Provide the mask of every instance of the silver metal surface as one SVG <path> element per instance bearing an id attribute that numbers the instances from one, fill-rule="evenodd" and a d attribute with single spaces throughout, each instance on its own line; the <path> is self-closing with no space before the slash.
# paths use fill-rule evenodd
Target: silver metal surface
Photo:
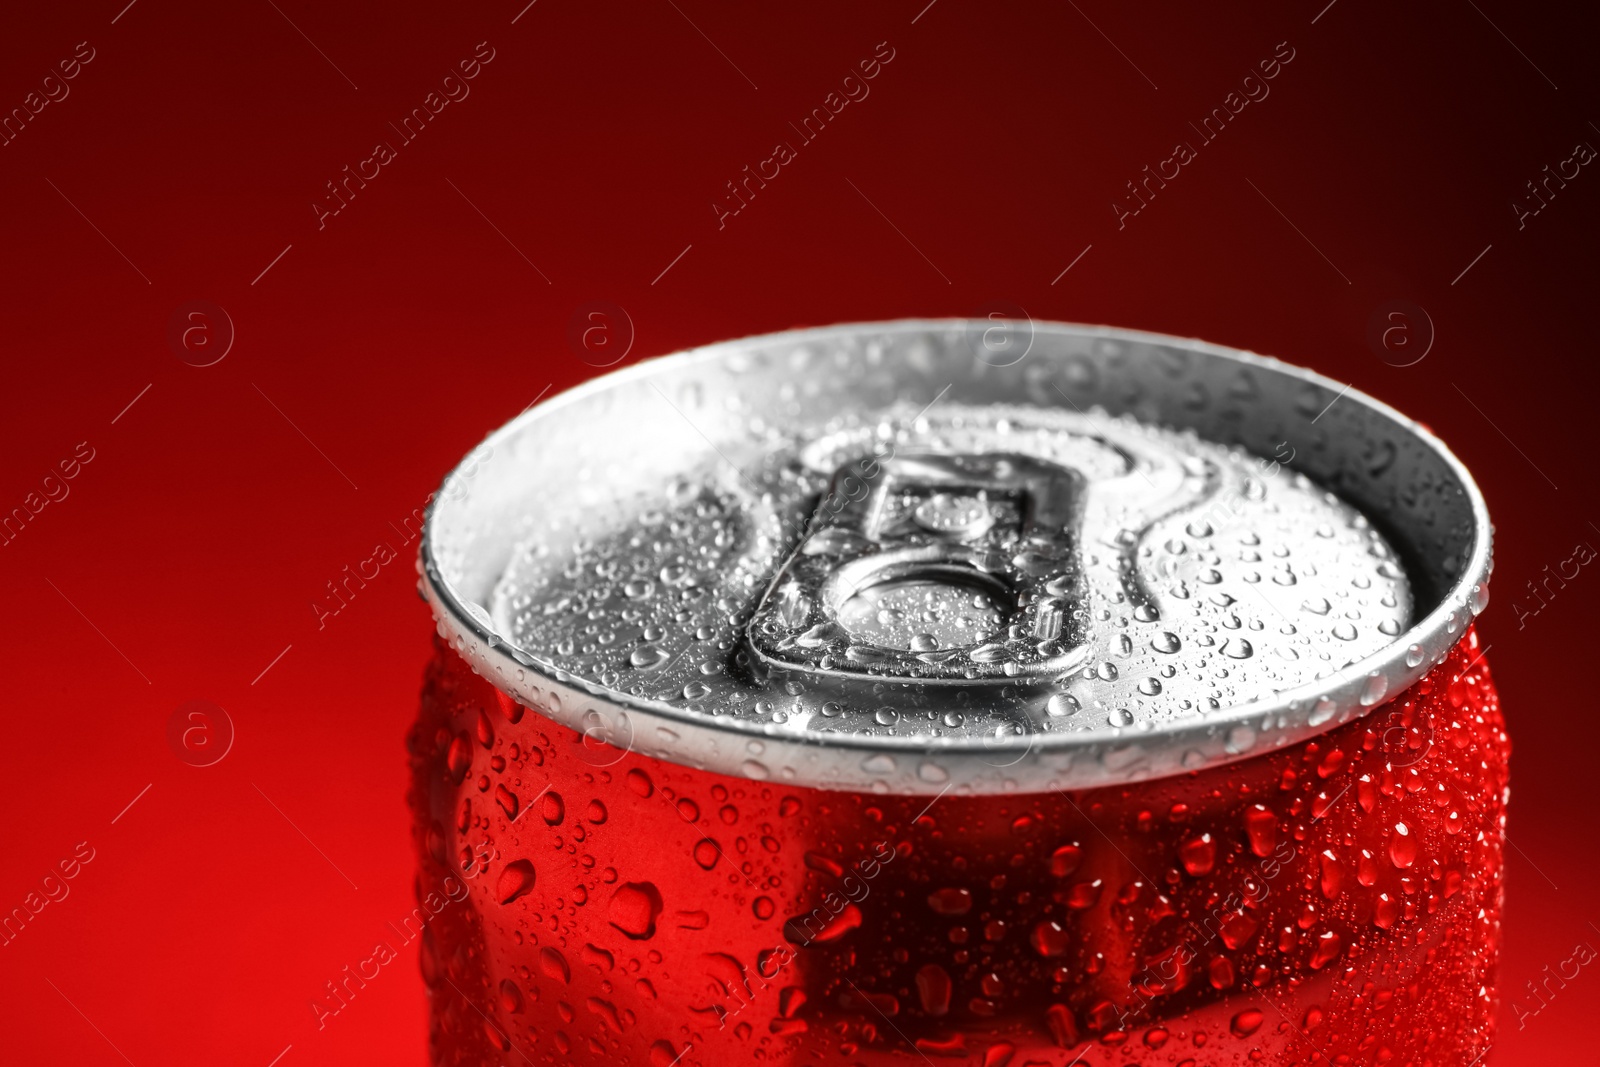
<path id="1" fill-rule="evenodd" d="M 489 437 L 447 479 L 431 506 L 422 550 L 423 588 L 443 636 L 494 684 L 550 718 L 615 746 L 724 773 L 818 787 L 904 793 L 1035 791 L 1137 781 L 1245 757 L 1316 735 L 1397 695 L 1446 654 L 1487 600 L 1490 529 L 1481 496 L 1460 464 L 1423 428 L 1351 389 L 1278 361 L 1198 342 L 1104 328 L 1035 323 L 1026 356 L 999 367 L 984 346 L 988 324 L 954 320 L 852 325 L 756 337 L 657 359 L 596 380 L 535 407 Z"/>

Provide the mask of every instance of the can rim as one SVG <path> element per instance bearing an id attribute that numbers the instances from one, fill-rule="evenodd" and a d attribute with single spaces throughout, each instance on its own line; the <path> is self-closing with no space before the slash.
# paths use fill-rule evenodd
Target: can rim
<path id="1" fill-rule="evenodd" d="M 733 339 L 657 356 L 595 377 L 535 404 L 493 431 L 446 475 L 427 505 L 418 561 L 419 591 L 432 610 L 439 633 L 479 674 L 535 711 L 614 748 L 760 780 L 771 773 L 759 757 L 773 744 L 791 749 L 782 780 L 815 788 L 907 793 L 984 793 L 1091 787 L 1165 777 L 1258 755 L 1313 737 L 1370 712 L 1404 691 L 1446 658 L 1485 606 L 1492 563 L 1492 529 L 1485 499 L 1465 466 L 1432 430 L 1367 393 L 1310 369 L 1246 350 L 1158 332 L 1054 321 L 1034 323 L 1099 339 L 1175 347 L 1289 376 L 1367 408 L 1406 431 L 1442 461 L 1466 498 L 1473 525 L 1471 551 L 1433 609 L 1374 653 L 1310 682 L 1203 717 L 1168 723 L 1147 732 L 1029 733 L 1013 741 L 838 733 L 819 739 L 732 717 L 710 718 L 648 698 L 635 697 L 548 669 L 495 633 L 488 616 L 454 590 L 438 563 L 435 522 L 440 506 L 473 475 L 479 453 L 513 437 L 528 423 L 606 391 L 671 370 L 712 363 L 755 344 L 815 343 L 863 333 L 965 330 L 986 320 L 915 318 L 800 328 Z M 980 758 L 993 772 L 959 783 L 897 764 L 894 757 Z M 686 746 L 639 744 L 635 715 L 643 726 L 665 727 Z M 844 768 L 887 755 L 894 770 L 851 773 Z M 1161 752 L 1151 751 L 1141 741 L 1159 741 Z"/>

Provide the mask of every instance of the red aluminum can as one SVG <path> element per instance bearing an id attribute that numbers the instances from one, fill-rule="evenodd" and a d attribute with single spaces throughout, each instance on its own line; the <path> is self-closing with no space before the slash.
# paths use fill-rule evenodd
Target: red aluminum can
<path id="1" fill-rule="evenodd" d="M 610 374 L 529 411 L 493 435 L 448 478 L 430 509 L 421 569 L 440 634 L 409 743 L 432 1058 L 438 1064 L 838 1065 L 1475 1064 L 1488 1052 L 1495 1004 L 1508 740 L 1472 622 L 1487 603 L 1490 529 L 1481 496 L 1458 461 L 1428 432 L 1377 402 L 1303 369 L 1198 342 L 1099 328 L 1036 324 L 998 336 L 989 320 L 888 323 L 806 330 L 709 347 Z"/>

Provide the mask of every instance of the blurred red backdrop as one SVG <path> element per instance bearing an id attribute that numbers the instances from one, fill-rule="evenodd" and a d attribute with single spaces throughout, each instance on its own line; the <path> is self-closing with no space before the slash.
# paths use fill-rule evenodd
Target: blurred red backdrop
<path id="1" fill-rule="evenodd" d="M 416 595 L 407 521 L 457 457 L 534 399 L 598 373 L 570 344 L 575 313 L 597 300 L 625 309 L 607 320 L 624 361 L 789 325 L 979 312 L 1002 300 L 1038 318 L 1101 322 L 1201 337 L 1280 356 L 1354 384 L 1432 425 L 1479 477 L 1498 523 L 1495 600 L 1481 623 L 1516 743 L 1499 1065 L 1589 1059 L 1600 976 L 1587 972 L 1537 1001 L 1525 989 L 1584 942 L 1600 947 L 1589 660 L 1600 577 L 1564 561 L 1600 539 L 1590 393 L 1599 187 L 1592 26 L 1578 9 L 1350 0 L 1219 6 L 979 5 L 957 0 L 769 7 L 694 2 L 323 6 L 280 0 L 234 6 L 117 0 L 10 15 L 1 38 L 0 309 L 6 365 L 0 512 L 25 509 L 0 538 L 7 738 L 0 752 L 0 911 L 17 907 L 84 842 L 94 857 L 0 951 L 6 1059 L 23 1064 L 423 1063 L 425 1009 L 412 946 L 319 1031 L 308 1002 L 412 908 L 403 747 L 432 626 Z M 190 766 L 168 740 L 169 719 L 192 699 L 224 707 L 237 734 L 220 763 Z M 312 603 L 383 541 L 401 552 L 336 615 L 320 618 Z M 736 214 L 727 183 L 766 173 Z M 831 104 L 829 122 L 808 142 L 795 127 Z M 1217 107 L 1228 122 L 1210 141 L 1197 128 Z M 876 56 L 876 77 L 846 87 L 844 79 Z"/>

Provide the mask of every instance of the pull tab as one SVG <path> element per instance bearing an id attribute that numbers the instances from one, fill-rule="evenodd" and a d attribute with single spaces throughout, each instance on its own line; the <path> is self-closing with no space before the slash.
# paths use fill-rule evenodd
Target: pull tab
<path id="1" fill-rule="evenodd" d="M 890 680 L 923 684 L 1045 686 L 1080 666 L 1089 652 L 1080 608 L 1084 602 L 1079 546 L 1086 479 L 1073 469 L 1021 454 L 927 454 L 865 459 L 837 469 L 806 535 L 763 596 L 747 632 L 756 661 L 773 675 L 801 675 L 816 683 L 846 684 Z"/>

